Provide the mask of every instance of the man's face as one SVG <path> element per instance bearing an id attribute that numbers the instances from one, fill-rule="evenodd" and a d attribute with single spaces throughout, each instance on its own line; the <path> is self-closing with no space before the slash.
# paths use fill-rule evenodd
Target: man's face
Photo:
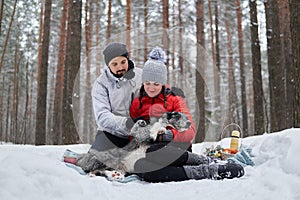
<path id="1" fill-rule="evenodd" d="M 112 73 L 114 73 L 114 74 L 122 76 L 127 72 L 128 68 L 128 62 L 127 58 L 123 56 L 118 56 L 120 57 L 116 57 L 112 59 L 109 63 L 109 65 L 108 65 Z"/>

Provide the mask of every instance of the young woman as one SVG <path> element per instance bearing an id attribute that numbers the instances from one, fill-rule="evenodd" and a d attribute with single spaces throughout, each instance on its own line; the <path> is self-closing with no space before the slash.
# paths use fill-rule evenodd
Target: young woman
<path id="1" fill-rule="evenodd" d="M 216 179 L 241 177 L 244 173 L 243 167 L 237 164 L 233 163 L 220 164 L 213 161 L 208 157 L 196 154 L 191 152 L 191 145 L 195 135 L 195 130 L 193 121 L 189 110 L 183 97 L 175 95 L 166 83 L 167 77 L 167 70 L 164 61 L 164 51 L 160 48 L 154 48 L 150 54 L 149 58 L 144 66 L 142 74 L 142 85 L 139 96 L 134 99 L 130 107 L 130 115 L 134 121 L 141 119 L 148 121 L 160 116 L 166 112 L 180 112 L 186 114 L 191 122 L 191 128 L 183 132 L 179 132 L 171 127 L 159 133 L 160 137 L 147 149 L 146 157 L 139 160 L 135 163 L 135 170 L 139 176 L 143 178 L 145 181 L 154 182 L 179 181 L 194 179 L 198 180 L 208 178 Z"/>

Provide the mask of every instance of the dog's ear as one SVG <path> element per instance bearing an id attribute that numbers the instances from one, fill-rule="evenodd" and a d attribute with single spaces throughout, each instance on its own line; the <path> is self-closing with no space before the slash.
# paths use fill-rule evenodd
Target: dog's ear
<path id="1" fill-rule="evenodd" d="M 168 112 L 164 114 L 166 114 L 166 117 L 168 120 L 173 119 L 180 119 L 181 118 L 181 114 L 178 112 L 174 112 L 176 111 L 172 112 Z"/>
<path id="2" fill-rule="evenodd" d="M 137 123 L 140 127 L 146 127 L 147 126 L 147 122 L 144 120 L 138 120 Z"/>

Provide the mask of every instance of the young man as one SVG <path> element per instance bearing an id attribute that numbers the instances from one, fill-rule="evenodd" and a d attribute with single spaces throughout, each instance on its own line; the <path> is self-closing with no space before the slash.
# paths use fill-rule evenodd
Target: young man
<path id="1" fill-rule="evenodd" d="M 104 59 L 107 66 L 103 73 L 96 79 L 92 89 L 92 98 L 94 113 L 98 128 L 96 138 L 89 151 L 87 154 L 83 154 L 76 160 L 76 165 L 82 167 L 84 171 L 88 172 L 98 168 L 103 163 L 95 156 L 95 152 L 100 151 L 105 151 L 117 147 L 121 148 L 129 143 L 129 131 L 134 124 L 129 115 L 129 108 L 132 101 L 138 94 L 138 90 L 141 84 L 141 76 L 142 70 L 135 67 L 133 62 L 129 59 L 126 45 L 121 43 L 111 43 L 103 50 Z"/>

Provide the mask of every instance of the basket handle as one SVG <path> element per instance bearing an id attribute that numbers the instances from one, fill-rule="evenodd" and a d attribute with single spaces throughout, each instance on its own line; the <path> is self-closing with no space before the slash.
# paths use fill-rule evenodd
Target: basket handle
<path id="1" fill-rule="evenodd" d="M 234 126 L 238 127 L 239 130 L 241 135 L 240 134 L 240 138 L 243 138 L 243 132 L 241 128 L 238 124 L 234 123 L 231 123 L 229 124 L 224 127 L 220 136 L 220 139 L 223 139 L 224 131 L 224 130 L 230 126 Z"/>

